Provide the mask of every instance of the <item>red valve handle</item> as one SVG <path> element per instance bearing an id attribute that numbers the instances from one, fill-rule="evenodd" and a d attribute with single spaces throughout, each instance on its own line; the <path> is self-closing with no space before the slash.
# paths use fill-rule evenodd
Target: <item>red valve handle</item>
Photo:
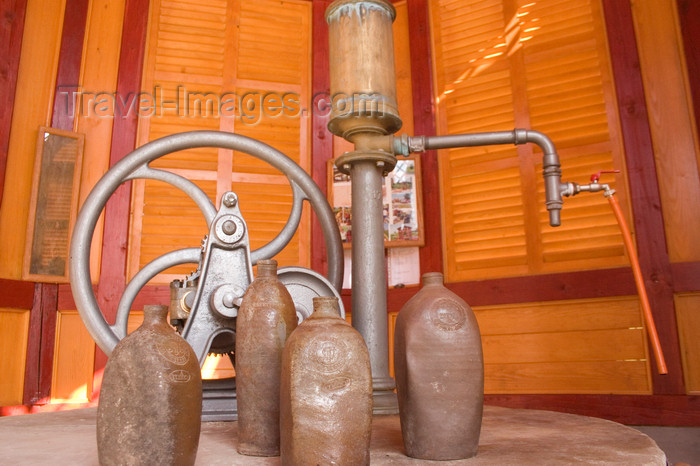
<path id="1" fill-rule="evenodd" d="M 591 175 L 590 180 L 593 183 L 597 183 L 599 180 L 601 175 L 605 173 L 620 173 L 620 170 L 605 170 L 597 172 Z"/>

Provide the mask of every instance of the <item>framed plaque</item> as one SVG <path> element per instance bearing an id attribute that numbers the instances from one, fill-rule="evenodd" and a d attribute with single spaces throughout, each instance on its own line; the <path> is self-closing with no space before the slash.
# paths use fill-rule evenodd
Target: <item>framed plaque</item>
<path id="1" fill-rule="evenodd" d="M 28 280 L 51 282 L 68 282 L 68 262 L 70 238 L 77 213 L 84 140 L 84 135 L 52 128 L 40 127 L 38 136 L 27 230 L 27 237 L 24 256 L 23 279 Z"/>

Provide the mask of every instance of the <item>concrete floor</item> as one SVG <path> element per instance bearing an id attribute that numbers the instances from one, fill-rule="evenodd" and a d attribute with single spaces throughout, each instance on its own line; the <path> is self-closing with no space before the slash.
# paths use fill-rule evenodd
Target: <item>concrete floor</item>
<path id="1" fill-rule="evenodd" d="M 687 465 L 696 466 L 700 465 L 700 427 L 671 427 L 649 426 L 631 426 L 653 439 L 657 444 L 666 454 L 668 463 L 672 465 L 682 466 Z"/>

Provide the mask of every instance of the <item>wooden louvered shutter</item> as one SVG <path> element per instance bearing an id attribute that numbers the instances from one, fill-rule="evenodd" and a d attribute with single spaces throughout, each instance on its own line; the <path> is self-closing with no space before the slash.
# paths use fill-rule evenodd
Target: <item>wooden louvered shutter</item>
<path id="1" fill-rule="evenodd" d="M 309 108 L 311 4 L 303 1 L 169 0 L 152 0 L 143 91 L 152 95 L 155 110 L 151 113 L 140 111 L 139 141 L 143 143 L 173 133 L 203 129 L 229 131 L 259 139 L 282 151 L 309 171 L 308 118 L 300 109 Z M 251 249 L 256 249 L 273 239 L 287 221 L 292 201 L 292 193 L 285 176 L 269 165 L 252 157 L 226 150 L 204 148 L 174 153 L 155 161 L 152 166 L 179 173 L 199 185 L 217 206 L 222 193 L 233 189 L 239 196 L 241 209 L 250 231 Z M 130 277 L 151 260 L 171 250 L 199 245 L 207 230 L 203 217 L 192 201 L 176 189 L 159 182 L 139 181 L 134 183 L 129 271 Z M 276 258 L 281 265 L 309 265 L 309 217 L 305 211 L 299 230 L 290 243 Z M 192 271 L 192 265 L 172 268 L 155 279 L 161 284 Z M 275 110 L 283 98 L 294 100 L 285 112 Z"/>
<path id="2" fill-rule="evenodd" d="M 551 137 L 560 152 L 564 180 L 587 183 L 591 174 L 603 170 L 621 169 L 623 174 L 604 177 L 602 181 L 613 185 L 624 204 L 626 195 L 623 160 L 600 6 L 598 0 L 544 0 L 536 2 L 509 0 L 432 0 L 431 5 L 435 58 L 436 94 L 439 134 L 449 134 L 529 128 L 541 131 Z M 607 202 L 601 194 L 582 195 L 565 201 L 561 227 L 550 228 L 544 204 L 544 187 L 541 178 L 541 154 L 536 146 L 527 145 L 454 149 L 440 153 L 442 188 L 445 269 L 449 281 L 456 281 L 612 267 L 627 264 L 620 234 Z"/>

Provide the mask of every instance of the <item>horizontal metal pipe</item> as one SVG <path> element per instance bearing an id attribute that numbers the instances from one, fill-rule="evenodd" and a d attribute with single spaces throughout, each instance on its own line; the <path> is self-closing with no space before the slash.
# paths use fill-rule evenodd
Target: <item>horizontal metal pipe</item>
<path id="1" fill-rule="evenodd" d="M 523 129 L 516 129 L 512 131 L 504 131 L 438 136 L 421 136 L 395 139 L 395 147 L 399 153 L 406 155 L 411 152 L 421 152 L 427 150 L 493 145 L 512 144 L 519 145 L 529 143 L 533 143 L 539 146 L 543 152 L 543 170 L 546 198 L 545 203 L 549 214 L 551 227 L 561 225 L 560 212 L 563 202 L 562 193 L 567 187 L 561 183 L 561 174 L 559 158 L 554 145 L 550 138 L 541 132 Z"/>
<path id="2" fill-rule="evenodd" d="M 455 135 L 435 136 L 425 137 L 425 149 L 428 150 L 489 145 L 516 144 L 516 131 L 502 131 L 498 132 L 476 133 Z"/>

